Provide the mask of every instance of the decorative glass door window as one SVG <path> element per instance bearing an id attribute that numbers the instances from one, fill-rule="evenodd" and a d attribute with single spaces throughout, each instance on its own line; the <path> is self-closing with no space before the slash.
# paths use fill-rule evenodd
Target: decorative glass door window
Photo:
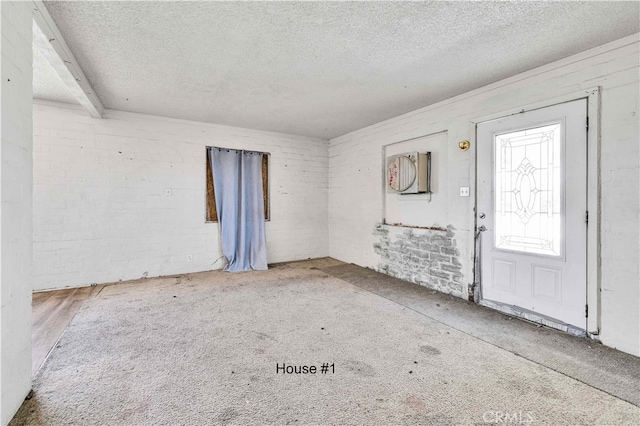
<path id="1" fill-rule="evenodd" d="M 505 250 L 563 257 L 563 225 L 562 221 L 563 199 L 562 188 L 563 170 L 563 140 L 562 123 L 558 122 L 540 127 L 495 135 L 494 144 L 495 244 L 496 248 Z"/>

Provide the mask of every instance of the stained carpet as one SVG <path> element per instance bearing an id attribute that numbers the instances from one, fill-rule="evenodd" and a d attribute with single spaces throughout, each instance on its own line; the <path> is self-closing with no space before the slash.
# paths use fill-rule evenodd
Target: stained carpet
<path id="1" fill-rule="evenodd" d="M 216 271 L 107 286 L 83 306 L 34 380 L 34 397 L 24 403 L 11 425 L 343 424 L 491 424 L 507 418 L 519 423 L 548 424 L 640 424 L 640 408 L 585 384 L 475 338 L 421 314 L 320 271 L 292 263 L 263 272 L 231 274 Z M 316 374 L 278 374 L 277 364 L 291 366 L 315 366 Z M 329 367 L 326 374 L 320 372 L 323 362 Z"/>

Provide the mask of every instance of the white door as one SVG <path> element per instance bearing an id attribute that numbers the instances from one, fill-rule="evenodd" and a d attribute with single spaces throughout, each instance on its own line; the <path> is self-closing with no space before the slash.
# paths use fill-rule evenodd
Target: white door
<path id="1" fill-rule="evenodd" d="M 565 103 L 479 124 L 477 128 L 477 225 L 482 232 L 480 238 L 480 278 L 482 299 L 513 306 L 586 330 L 586 307 L 587 165 L 587 99 Z"/>

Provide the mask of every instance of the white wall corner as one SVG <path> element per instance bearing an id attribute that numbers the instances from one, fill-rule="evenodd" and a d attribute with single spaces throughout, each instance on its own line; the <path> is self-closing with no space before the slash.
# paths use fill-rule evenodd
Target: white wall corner
<path id="1" fill-rule="evenodd" d="M 0 1 L 0 50 L 2 61 L 0 71 L 0 171 L 0 358 L 0 424 L 7 425 L 31 389 L 31 303 L 32 281 L 32 250 L 33 244 L 32 227 L 32 3 L 17 1 Z"/>

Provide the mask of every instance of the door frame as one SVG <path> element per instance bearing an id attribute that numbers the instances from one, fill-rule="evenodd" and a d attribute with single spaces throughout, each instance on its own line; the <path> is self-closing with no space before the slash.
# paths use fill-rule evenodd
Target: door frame
<path id="1" fill-rule="evenodd" d="M 587 281 L 586 286 L 587 333 L 591 336 L 599 335 L 601 324 L 601 310 L 600 289 L 601 283 L 600 250 L 600 234 L 601 230 L 600 217 L 600 146 L 601 86 L 583 90 L 504 110 L 500 112 L 474 117 L 470 121 L 472 140 L 472 147 L 477 147 L 477 124 L 560 104 L 582 99 L 587 100 L 587 208 L 588 213 L 587 234 Z M 474 216 L 474 235 L 477 235 L 477 189 L 478 185 L 477 166 L 477 150 L 475 148 L 472 174 L 474 178 L 475 190 L 473 194 Z M 478 245 L 474 243 L 474 275 L 478 273 Z M 482 303 L 480 276 L 474 276 L 475 285 L 480 286 L 480 297 L 477 303 Z"/>

